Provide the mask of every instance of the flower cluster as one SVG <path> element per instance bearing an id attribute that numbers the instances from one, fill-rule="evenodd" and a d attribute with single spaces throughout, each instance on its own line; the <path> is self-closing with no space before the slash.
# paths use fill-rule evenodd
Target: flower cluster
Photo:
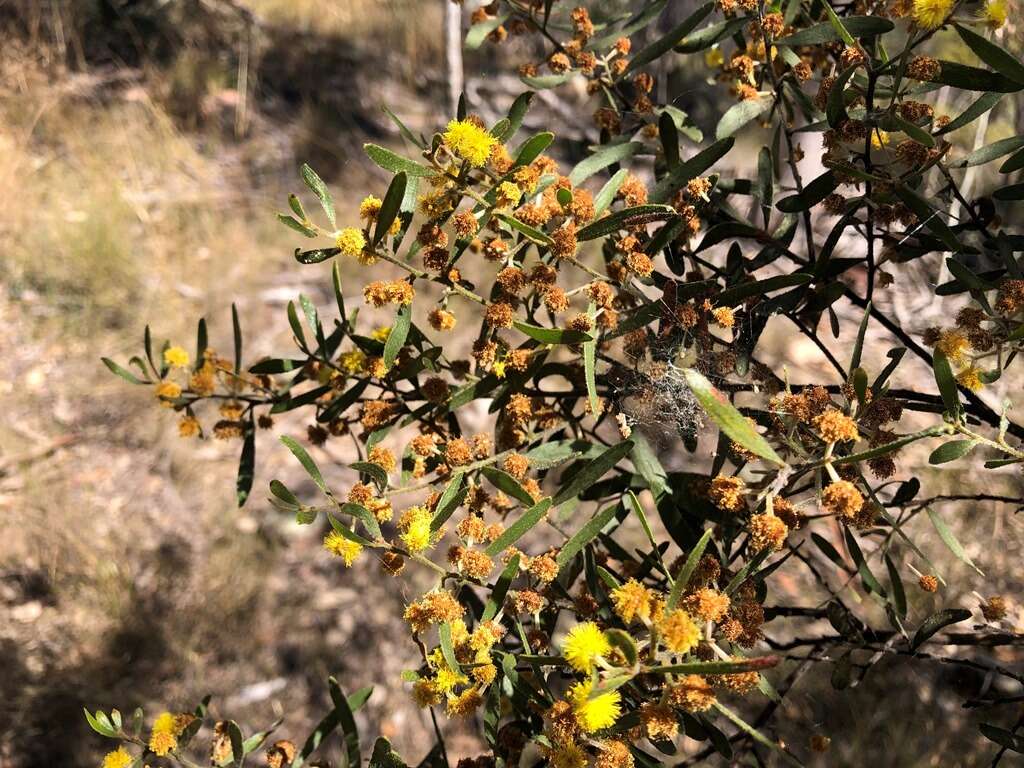
<path id="1" fill-rule="evenodd" d="M 213 436 L 240 439 L 239 501 L 250 496 L 255 433 L 286 411 L 307 414 L 303 439 L 281 438 L 327 501 L 315 506 L 274 480 L 272 505 L 316 533 L 340 569 L 372 567 L 397 580 L 415 568 L 422 590 L 408 594 L 402 618 L 419 660 L 404 676 L 412 702 L 454 718 L 481 716 L 492 753 L 467 765 L 517 764 L 529 751 L 557 767 L 630 768 L 676 750 L 681 728 L 722 752 L 729 743 L 773 749 L 786 764 L 800 764 L 798 752 L 743 719 L 774 696 L 778 648 L 811 649 L 794 660 L 809 663 L 864 651 L 863 673 L 884 653 L 916 658 L 919 643 L 977 611 L 987 628 L 1005 630 L 1013 603 L 995 594 L 966 609 L 930 610 L 945 595 L 939 570 L 913 538 L 924 510 L 955 557 L 970 562 L 937 507 L 975 498 L 968 494 L 918 496 L 919 445 L 932 441 L 932 465 L 962 459 L 981 446 L 993 470 L 1024 463 L 1020 428 L 977 394 L 1003 377 L 1024 345 L 1024 283 L 1015 255 L 1021 235 L 1006 232 L 993 203 L 969 200 L 955 174 L 1009 154 L 1004 173 L 1024 168 L 1019 141 L 971 152 L 958 132 L 999 102 L 987 94 L 954 118 L 941 115 L 935 87 L 975 82 L 992 94 L 1024 90 L 1009 55 L 987 37 L 1008 22 L 1003 0 L 988 1 L 968 18 L 949 0 L 898 0 L 878 6 L 771 7 L 748 0 L 719 0 L 636 52 L 629 36 L 645 23 L 534 0 L 497 0 L 472 11 L 474 43 L 536 34 L 550 49 L 520 71 L 530 88 L 550 88 L 581 77 L 596 106 L 594 151 L 571 169 L 546 129 L 519 140 L 533 95 L 524 93 L 494 125 L 470 111 L 439 125 L 429 138 L 402 130 L 411 147 L 404 154 L 367 144 L 368 156 L 393 177 L 341 222 L 326 183 L 306 166 L 302 175 L 325 215 L 310 216 L 296 195 L 282 221 L 317 247 L 295 252 L 300 264 L 332 263 L 337 319 L 327 323 L 307 296 L 287 308 L 297 354 L 242 363 L 240 342 L 231 360 L 217 356 L 200 323 L 196 358 L 168 343 L 156 356 L 147 328 L 144 355 L 111 370 L 154 391 L 160 404 L 177 412 L 182 436 L 203 438 L 202 400 L 217 407 Z M 710 84 L 722 83 L 734 97 L 708 147 L 687 150 L 703 136 L 672 103 L 658 105 L 652 64 L 673 52 L 700 56 Z M 971 296 L 949 324 L 924 330 L 922 345 L 889 314 L 882 291 L 899 289 L 902 265 L 931 256 L 946 279 L 936 294 Z M 147 740 L 107 715 L 89 720 L 99 732 L 175 760 L 202 724 L 203 708 L 195 715 L 161 714 Z M 993 70 L 931 58 L 930 40 L 945 26 Z M 753 169 L 728 170 L 735 133 L 768 126 Z M 892 383 L 914 356 L 935 376 L 934 392 Z M 214 764 L 229 762 L 238 726 L 226 720 L 212 727 Z M 321 471 L 328 443 L 357 452 L 346 474 Z M 813 343 L 823 366 L 791 360 L 787 332 Z M 820 176 L 803 179 L 801 145 L 821 137 Z M 349 701 L 332 680 L 333 722 L 353 728 Z M 291 764 L 295 745 L 279 740 L 267 748 L 268 765 Z M 125 768 L 133 759 L 124 745 L 108 755 L 103 768 Z M 810 752 L 828 750 L 830 739 L 807 728 Z M 1012 184 L 992 194 L 999 203 L 1020 199 Z M 885 364 L 871 347 L 895 336 Z M 977 273 L 974 254 L 999 267 Z M 902 581 L 910 573 L 920 588 L 909 595 Z M 804 591 L 815 600 L 782 601 Z"/>

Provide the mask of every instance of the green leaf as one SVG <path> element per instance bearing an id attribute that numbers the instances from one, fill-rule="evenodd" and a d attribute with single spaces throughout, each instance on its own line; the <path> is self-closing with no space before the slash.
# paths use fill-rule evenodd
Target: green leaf
<path id="1" fill-rule="evenodd" d="M 554 505 L 557 506 L 576 497 L 598 480 L 632 450 L 634 444 L 632 440 L 626 440 L 612 446 L 582 467 L 568 482 L 563 484 L 554 498 Z"/>
<path id="2" fill-rule="evenodd" d="M 758 671 L 776 666 L 780 659 L 775 656 L 762 656 L 733 661 L 697 661 L 651 667 L 645 671 L 653 675 L 661 675 L 674 674 L 678 675 L 689 674 L 707 675 L 712 674 L 733 674 L 754 671 Z"/>
<path id="3" fill-rule="evenodd" d="M 802 46 L 817 45 L 841 39 L 840 34 L 831 20 L 799 31 L 775 41 L 775 45 L 793 47 Z M 843 19 L 843 23 L 850 34 L 856 37 L 871 37 L 884 34 L 892 30 L 895 26 L 892 21 L 878 16 L 848 16 Z"/>
<path id="4" fill-rule="evenodd" d="M 416 137 L 397 115 L 386 106 L 382 106 L 382 109 L 388 116 L 396 126 L 403 138 L 421 150 L 427 147 L 422 137 Z"/>
<path id="5" fill-rule="evenodd" d="M 550 247 L 553 243 L 552 238 L 542 231 L 520 221 L 512 216 L 500 212 L 494 214 L 494 217 L 505 223 L 515 230 L 521 233 L 528 239 L 535 243 Z"/>
<path id="6" fill-rule="evenodd" d="M 451 630 L 451 626 L 447 621 L 439 625 L 439 641 L 443 656 L 447 664 L 456 675 L 461 674 L 461 667 L 456 657 L 452 641 Z"/>
<path id="7" fill-rule="evenodd" d="M 397 313 L 395 321 L 392 326 L 385 343 L 382 359 L 386 368 L 390 369 L 396 360 L 407 339 L 411 327 L 412 311 L 411 304 L 401 305 Z"/>
<path id="8" fill-rule="evenodd" d="M 979 728 L 980 732 L 989 740 L 1011 751 L 1019 753 L 1024 753 L 1024 736 L 1015 733 L 988 723 L 980 723 Z"/>
<path id="9" fill-rule="evenodd" d="M 963 112 L 945 126 L 935 132 L 940 135 L 957 130 L 969 124 L 993 108 L 1002 98 L 1005 94 L 997 92 L 984 93 Z"/>
<path id="10" fill-rule="evenodd" d="M 999 73 L 946 60 L 940 60 L 940 70 L 929 82 L 939 83 L 963 90 L 998 92 L 1007 93 L 1020 91 L 1022 86 L 1013 80 Z"/>
<path id="11" fill-rule="evenodd" d="M 769 109 L 772 103 L 770 99 L 763 97 L 741 101 L 729 108 L 719 121 L 716 128 L 716 139 L 720 140 L 732 136 L 746 125 Z"/>
<path id="12" fill-rule="evenodd" d="M 404 172 L 410 177 L 432 177 L 436 175 L 436 171 L 428 167 L 401 156 L 376 144 L 367 143 L 362 146 L 369 158 L 380 167 L 393 173 Z"/>
<path id="13" fill-rule="evenodd" d="M 431 532 L 437 532 L 451 516 L 464 499 L 468 491 L 462 487 L 464 472 L 455 472 L 442 494 L 435 509 L 435 513 L 430 526 Z"/>
<path id="14" fill-rule="evenodd" d="M 947 413 L 955 417 L 959 410 L 959 396 L 956 383 L 948 359 L 942 351 L 935 349 L 933 356 L 933 370 L 937 385 Z"/>
<path id="15" fill-rule="evenodd" d="M 101 359 L 104 364 L 111 372 L 132 384 L 141 385 L 150 383 L 139 378 L 134 374 L 109 358 L 103 357 Z"/>
<path id="16" fill-rule="evenodd" d="M 693 179 L 701 175 L 731 150 L 735 143 L 735 139 L 730 137 L 717 141 L 713 144 L 679 165 L 657 183 L 649 196 L 650 201 L 656 203 L 663 202 L 668 199 L 679 189 Z"/>
<path id="17" fill-rule="evenodd" d="M 1024 146 L 1024 136 L 1014 136 L 991 143 L 971 152 L 956 162 L 952 163 L 952 167 L 967 167 L 987 164 L 993 160 L 1016 151 Z"/>
<path id="18" fill-rule="evenodd" d="M 660 38 L 639 51 L 632 57 L 626 71 L 626 75 L 661 57 L 679 43 L 714 10 L 714 2 L 709 2 L 700 7 L 693 13 Z"/>
<path id="19" fill-rule="evenodd" d="M 674 610 L 698 565 L 712 536 L 712 529 L 707 529 L 703 534 L 689 554 L 683 566 L 675 576 L 673 586 L 667 602 L 667 610 Z"/>
<path id="20" fill-rule="evenodd" d="M 336 218 L 333 200 L 326 185 L 311 167 L 307 164 L 301 165 L 301 175 L 305 183 L 318 198 L 325 213 L 332 227 L 336 229 Z"/>
<path id="21" fill-rule="evenodd" d="M 618 509 L 614 504 L 600 511 L 577 531 L 573 535 L 561 548 L 555 560 L 560 569 L 564 568 L 588 543 L 598 536 L 605 527 L 615 516 Z"/>
<path id="22" fill-rule="evenodd" d="M 714 300 L 716 305 L 729 307 L 734 306 L 751 297 L 766 294 L 775 290 L 809 284 L 814 276 L 806 273 L 793 273 L 786 275 L 779 275 L 764 279 L 757 279 L 727 288 L 717 295 Z"/>
<path id="23" fill-rule="evenodd" d="M 302 223 L 291 216 L 283 214 L 277 214 L 278 220 L 290 228 L 309 238 L 314 238 L 319 235 L 315 230 L 306 226 Z"/>
<path id="24" fill-rule="evenodd" d="M 358 768 L 361 764 L 361 753 L 359 741 L 358 729 L 354 720 L 353 713 L 347 698 L 342 691 L 335 678 L 331 677 L 328 681 L 329 689 L 346 747 L 347 768 Z"/>
<path id="25" fill-rule="evenodd" d="M 533 136 L 522 144 L 517 153 L 513 166 L 513 168 L 528 165 L 541 155 L 546 148 L 551 144 L 554 138 L 554 134 L 550 132 L 542 132 Z"/>
<path id="26" fill-rule="evenodd" d="M 994 199 L 1004 201 L 1013 201 L 1024 200 L 1024 183 L 1019 183 L 997 189 L 992 195 Z"/>
<path id="27" fill-rule="evenodd" d="M 696 370 L 687 368 L 684 373 L 688 386 L 702 407 L 708 415 L 729 438 L 751 452 L 780 466 L 786 466 L 784 462 L 762 436 L 758 434 L 747 420 L 722 394 L 718 392 L 704 376 Z"/>
<path id="28" fill-rule="evenodd" d="M 479 48 L 491 33 L 505 22 L 510 14 L 504 13 L 496 16 L 487 18 L 480 22 L 472 25 L 469 29 L 465 37 L 464 46 L 467 50 L 475 50 Z"/>
<path id="29" fill-rule="evenodd" d="M 584 227 L 577 232 L 577 239 L 581 242 L 609 235 L 623 229 L 655 221 L 660 221 L 678 218 L 678 213 L 670 206 L 659 204 L 646 204 L 616 211 Z"/>
<path id="30" fill-rule="evenodd" d="M 894 192 L 918 217 L 919 221 L 923 223 L 952 251 L 962 251 L 963 249 L 956 236 L 943 219 L 940 212 L 934 210 L 930 204 L 915 191 L 903 184 L 899 184 L 894 187 Z"/>
<path id="31" fill-rule="evenodd" d="M 610 206 L 619 190 L 629 173 L 628 169 L 623 168 L 616 172 L 605 184 L 594 198 L 595 216 L 599 216 Z"/>
<path id="32" fill-rule="evenodd" d="M 749 21 L 745 15 L 729 19 L 710 25 L 690 34 L 681 41 L 674 50 L 681 53 L 692 53 L 709 48 L 718 42 L 735 34 L 748 25 Z"/>
<path id="33" fill-rule="evenodd" d="M 999 168 L 999 172 L 1003 174 L 1008 174 L 1024 168 L 1024 149 L 1021 149 L 1005 161 L 1003 165 Z"/>
<path id="34" fill-rule="evenodd" d="M 565 83 L 577 74 L 575 71 L 569 71 L 564 73 L 547 75 L 533 76 L 521 76 L 520 80 L 529 87 L 536 90 L 545 90 L 554 88 Z"/>
<path id="35" fill-rule="evenodd" d="M 481 468 L 481 473 L 486 477 L 491 484 L 508 495 L 516 499 L 525 505 L 530 506 L 534 504 L 534 500 L 531 495 L 527 492 L 517 480 L 509 474 L 493 466 L 489 466 Z"/>
<path id="36" fill-rule="evenodd" d="M 577 344 L 589 341 L 593 338 L 589 334 L 571 329 L 544 328 L 521 321 L 514 321 L 514 327 L 530 337 L 544 344 Z"/>
<path id="37" fill-rule="evenodd" d="M 820 202 L 837 188 L 838 182 L 833 172 L 829 170 L 811 181 L 804 188 L 802 193 L 795 194 L 782 199 L 775 205 L 777 209 L 786 213 L 797 213 L 809 209 Z"/>
<path id="38" fill-rule="evenodd" d="M 366 538 L 356 533 L 335 517 L 328 513 L 327 516 L 329 522 L 333 529 L 345 538 L 358 544 L 365 547 L 373 547 L 373 542 Z"/>
<path id="39" fill-rule="evenodd" d="M 856 42 L 852 35 L 843 22 L 837 15 L 827 0 L 823 0 L 822 4 L 831 24 L 839 37 L 847 46 L 856 47 Z"/>
<path id="40" fill-rule="evenodd" d="M 369 768 L 409 768 L 401 758 L 399 754 L 392 749 L 390 741 L 381 735 L 375 742 L 369 762 Z"/>
<path id="41" fill-rule="evenodd" d="M 915 650 L 944 627 L 970 619 L 972 614 L 969 610 L 961 609 L 945 609 L 930 615 L 920 626 L 914 636 L 910 645 L 911 650 Z"/>
<path id="42" fill-rule="evenodd" d="M 250 421 L 246 427 L 243 445 L 240 455 L 236 479 L 236 498 L 238 507 L 243 507 L 251 491 L 254 480 L 255 470 L 255 427 Z"/>
<path id="43" fill-rule="evenodd" d="M 884 554 L 884 559 L 889 576 L 891 588 L 891 603 L 893 608 L 900 617 L 906 618 L 907 610 L 906 594 L 902 579 L 897 568 L 888 554 Z"/>
<path id="44" fill-rule="evenodd" d="M 928 131 L 905 119 L 896 114 L 889 114 L 885 118 L 883 127 L 887 130 L 892 131 L 901 131 L 915 141 L 927 147 L 935 147 L 935 141 L 932 135 Z"/>
<path id="45" fill-rule="evenodd" d="M 631 437 L 635 443 L 630 457 L 637 471 L 644 480 L 656 498 L 666 492 L 668 475 L 647 439 L 642 433 L 634 431 Z"/>
<path id="46" fill-rule="evenodd" d="M 961 544 L 953 532 L 936 512 L 927 506 L 925 510 L 929 518 L 943 542 L 952 553 L 960 560 L 977 572 L 980 576 L 984 577 L 984 574 L 969 557 Z"/>
<path id="47" fill-rule="evenodd" d="M 491 557 L 496 556 L 513 544 L 546 517 L 548 511 L 552 504 L 552 498 L 545 498 L 529 509 L 486 548 L 485 553 Z"/>
<path id="48" fill-rule="evenodd" d="M 956 440 L 944 443 L 935 449 L 930 455 L 928 460 L 929 464 L 936 465 L 954 461 L 970 453 L 977 444 L 977 441 L 969 439 L 967 440 Z"/>
<path id="49" fill-rule="evenodd" d="M 330 497 L 331 493 L 319 469 L 314 461 L 303 447 L 299 443 L 289 436 L 280 436 L 280 441 L 287 447 L 299 461 L 321 491 L 322 491 Z"/>
<path id="50" fill-rule="evenodd" d="M 503 142 L 515 135 L 522 125 L 524 119 L 532 100 L 535 95 L 534 91 L 526 91 L 515 98 L 508 112 L 508 124 L 500 134 L 494 134 L 497 139 Z"/>
<path id="51" fill-rule="evenodd" d="M 569 175 L 569 179 L 573 186 L 577 186 L 601 170 L 632 156 L 644 148 L 641 142 L 623 142 L 602 147 L 576 165 Z"/>
<path id="52" fill-rule="evenodd" d="M 497 615 L 503 604 L 509 588 L 518 572 L 520 555 L 516 553 L 508 562 L 491 591 L 481 617 L 481 621 L 489 621 Z"/>
<path id="53" fill-rule="evenodd" d="M 87 708 L 83 708 L 85 716 L 89 725 L 94 731 L 103 736 L 110 738 L 117 738 L 116 731 L 105 714 L 98 709 L 94 716 Z"/>
<path id="54" fill-rule="evenodd" d="M 1024 64 L 1003 48 L 964 26 L 956 23 L 955 28 L 960 37 L 977 56 L 994 70 L 1014 81 L 1024 87 Z"/>
<path id="55" fill-rule="evenodd" d="M 408 175 L 402 170 L 394 176 L 383 198 L 371 242 L 375 246 L 384 239 L 400 211 L 401 205 L 405 195 Z"/>
<path id="56" fill-rule="evenodd" d="M 583 343 L 584 374 L 589 406 L 593 415 L 596 419 L 600 412 L 596 384 L 596 350 L 597 342 L 595 337 Z M 591 302 L 587 315 L 593 320 L 594 314 L 594 304 Z"/>

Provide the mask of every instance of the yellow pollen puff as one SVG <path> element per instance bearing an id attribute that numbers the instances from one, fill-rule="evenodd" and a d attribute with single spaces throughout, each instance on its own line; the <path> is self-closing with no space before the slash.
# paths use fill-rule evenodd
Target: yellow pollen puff
<path id="1" fill-rule="evenodd" d="M 722 327 L 732 329 L 735 324 L 735 318 L 732 309 L 725 307 L 719 307 L 712 310 L 712 314 L 717 324 Z"/>
<path id="2" fill-rule="evenodd" d="M 170 408 L 172 404 L 166 401 L 178 398 L 182 394 L 182 390 L 181 386 L 174 382 L 168 381 L 163 381 L 155 387 L 155 396 L 163 402 L 161 404 Z"/>
<path id="3" fill-rule="evenodd" d="M 382 343 L 386 341 L 391 331 L 391 326 L 382 326 L 374 329 L 370 336 L 373 339 Z"/>
<path id="4" fill-rule="evenodd" d="M 1006 0 L 992 0 L 986 3 L 979 13 L 979 17 L 987 24 L 990 29 L 996 30 L 1005 25 L 1008 15 L 1008 10 Z"/>
<path id="5" fill-rule="evenodd" d="M 825 441 L 830 443 L 839 442 L 856 441 L 859 437 L 858 427 L 855 421 L 838 410 L 830 409 L 817 417 L 814 421 L 815 426 L 819 433 Z"/>
<path id="6" fill-rule="evenodd" d="M 584 622 L 573 627 L 569 632 L 562 646 L 563 654 L 566 660 L 574 670 L 587 674 L 592 673 L 597 658 L 609 654 L 611 650 L 611 645 L 602 630 L 593 622 Z"/>
<path id="7" fill-rule="evenodd" d="M 350 540 L 337 531 L 333 530 L 324 538 L 323 546 L 327 551 L 343 559 L 345 567 L 350 567 L 362 551 L 363 547 L 358 543 Z"/>
<path id="8" fill-rule="evenodd" d="M 448 125 L 443 135 L 444 143 L 450 151 L 473 166 L 478 167 L 484 165 L 488 159 L 497 139 L 484 129 L 467 120 L 458 121 L 453 119 Z"/>
<path id="9" fill-rule="evenodd" d="M 941 332 L 935 348 L 940 351 L 952 362 L 959 365 L 965 363 L 967 351 L 969 347 L 969 340 L 966 335 L 956 329 L 948 329 Z"/>
<path id="10" fill-rule="evenodd" d="M 522 196 L 520 188 L 515 184 L 506 180 L 500 184 L 497 188 L 496 204 L 498 208 L 506 208 L 513 207 L 518 204 Z"/>
<path id="11" fill-rule="evenodd" d="M 127 768 L 132 764 L 133 759 L 130 753 L 123 747 L 119 748 L 106 754 L 103 760 L 102 768 Z"/>
<path id="12" fill-rule="evenodd" d="M 367 243 L 365 237 L 361 231 L 354 227 L 347 227 L 339 232 L 336 239 L 336 245 L 340 250 L 343 255 L 353 258 L 360 258 L 362 255 Z"/>
<path id="13" fill-rule="evenodd" d="M 587 733 L 592 733 L 613 726 L 620 715 L 621 696 L 618 690 L 592 696 L 593 683 L 589 680 L 574 684 L 569 690 L 568 697 L 581 730 Z"/>
<path id="14" fill-rule="evenodd" d="M 587 753 L 579 746 L 573 743 L 569 743 L 558 746 L 548 753 L 548 758 L 551 768 L 586 768 L 588 761 Z"/>
<path id="15" fill-rule="evenodd" d="M 372 195 L 368 195 L 361 201 L 359 209 L 359 215 L 362 220 L 368 221 L 375 221 L 381 209 L 382 204 L 382 200 Z"/>
<path id="16" fill-rule="evenodd" d="M 678 609 L 664 615 L 658 625 L 658 629 L 665 647 L 674 653 L 683 654 L 687 653 L 699 644 L 701 637 L 701 631 L 699 625 L 684 611 Z"/>
<path id="17" fill-rule="evenodd" d="M 925 30 L 933 30 L 939 28 L 948 17 L 954 5 L 954 0 L 913 0 L 912 10 L 911 14 L 914 21 L 919 27 Z"/>
<path id="18" fill-rule="evenodd" d="M 708 68 L 715 69 L 721 67 L 725 60 L 722 52 L 718 47 L 714 47 L 705 52 L 704 58 L 705 64 Z"/>
<path id="19" fill-rule="evenodd" d="M 637 619 L 645 622 L 650 619 L 652 603 L 652 593 L 635 579 L 631 579 L 611 592 L 611 598 L 617 615 L 628 624 Z"/>
<path id="20" fill-rule="evenodd" d="M 158 756 L 165 756 L 177 747 L 178 725 L 178 720 L 171 712 L 163 712 L 154 721 L 148 746 L 151 751 Z"/>
<path id="21" fill-rule="evenodd" d="M 431 517 L 430 513 L 423 507 L 412 507 L 403 514 L 398 526 L 402 529 L 401 539 L 410 553 L 415 554 L 428 548 L 431 544 L 432 533 L 430 529 Z"/>
<path id="22" fill-rule="evenodd" d="M 183 368 L 189 365 L 190 359 L 189 355 L 181 346 L 173 346 L 164 350 L 163 355 L 164 364 L 174 368 Z"/>
<path id="23" fill-rule="evenodd" d="M 956 376 L 956 381 L 966 388 L 974 392 L 980 391 L 984 387 L 984 382 L 980 376 L 981 370 L 973 366 L 969 366 L 961 371 Z"/>

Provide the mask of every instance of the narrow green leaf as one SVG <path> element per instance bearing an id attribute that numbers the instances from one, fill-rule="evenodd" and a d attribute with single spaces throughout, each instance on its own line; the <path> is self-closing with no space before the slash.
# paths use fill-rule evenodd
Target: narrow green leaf
<path id="1" fill-rule="evenodd" d="M 601 170 L 609 166 L 631 157 L 644 148 L 642 142 L 625 142 L 602 147 L 576 165 L 574 169 L 570 172 L 569 179 L 573 186 L 577 186 Z"/>
<path id="2" fill-rule="evenodd" d="M 689 554 L 683 566 L 675 576 L 673 586 L 667 602 L 667 610 L 674 610 L 698 565 L 712 536 L 712 529 L 707 529 Z"/>
<path id="3" fill-rule="evenodd" d="M 589 341 L 593 338 L 589 334 L 570 329 L 545 328 L 520 321 L 514 321 L 514 327 L 533 339 L 545 344 L 577 344 Z"/>
<path id="4" fill-rule="evenodd" d="M 762 436 L 758 434 L 744 416 L 698 371 L 688 368 L 683 371 L 688 385 L 702 407 L 708 415 L 729 438 L 754 454 L 781 466 L 786 466 L 784 462 Z"/>
<path id="5" fill-rule="evenodd" d="M 375 246 L 382 242 L 399 213 L 405 195 L 408 177 L 404 171 L 400 171 L 393 178 L 382 201 L 371 242 Z"/>
<path id="6" fill-rule="evenodd" d="M 577 233 L 577 239 L 581 242 L 609 235 L 623 229 L 657 221 L 662 221 L 678 218 L 678 213 L 669 206 L 658 204 L 646 204 L 616 211 L 580 229 Z"/>
<path id="7" fill-rule="evenodd" d="M 772 101 L 767 98 L 759 98 L 740 101 L 729 108 L 719 121 L 716 128 L 716 139 L 721 140 L 732 136 L 750 122 L 761 115 L 770 108 Z"/>
<path id="8" fill-rule="evenodd" d="M 977 444 L 977 441 L 970 439 L 965 440 L 956 440 L 947 442 L 934 449 L 928 459 L 929 464 L 935 465 L 942 464 L 954 461 L 970 453 Z"/>
<path id="9" fill-rule="evenodd" d="M 956 24 L 955 28 L 960 37 L 977 56 L 996 71 L 1024 87 L 1024 64 L 1014 56 L 1000 46 L 960 24 Z"/>
<path id="10" fill-rule="evenodd" d="M 325 183 L 308 164 L 303 164 L 301 168 L 301 175 L 303 180 L 310 189 L 318 198 L 332 228 L 336 228 L 336 218 L 333 200 Z"/>
<path id="11" fill-rule="evenodd" d="M 485 550 L 487 555 L 492 557 L 496 556 L 513 544 L 546 517 L 548 511 L 552 504 L 552 498 L 545 498 L 528 510 L 510 526 L 493 542 Z"/>
<path id="12" fill-rule="evenodd" d="M 965 621 L 971 618 L 971 611 L 963 609 L 946 609 L 935 613 L 924 620 L 916 632 L 910 645 L 911 650 L 915 650 L 939 631 L 947 626 Z"/>
<path id="13" fill-rule="evenodd" d="M 330 497 L 331 493 L 319 469 L 314 461 L 303 447 L 299 443 L 289 436 L 285 435 L 280 437 L 280 441 L 290 450 L 307 472 L 321 491 L 322 491 Z"/>
<path id="14" fill-rule="evenodd" d="M 555 559 L 560 569 L 564 568 L 586 545 L 596 537 L 615 516 L 618 509 L 614 504 L 600 511 L 577 531 L 573 535 L 561 548 Z"/>
<path id="15" fill-rule="evenodd" d="M 411 327 L 412 311 L 411 303 L 400 306 L 385 343 L 382 358 L 385 367 L 390 369 L 397 359 L 399 353 L 405 344 Z"/>
<path id="16" fill-rule="evenodd" d="M 602 477 L 632 450 L 634 444 L 632 440 L 625 440 L 610 447 L 585 465 L 562 486 L 554 498 L 555 507 L 577 496 Z"/>
<path id="17" fill-rule="evenodd" d="M 930 520 L 943 542 L 952 553 L 960 560 L 977 572 L 980 576 L 984 577 L 984 573 L 980 570 L 967 554 L 962 545 L 953 532 L 937 513 L 930 507 L 926 507 L 925 510 Z"/>
<path id="18" fill-rule="evenodd" d="M 714 3 L 710 2 L 701 6 L 681 22 L 664 35 L 639 51 L 632 57 L 626 71 L 626 75 L 661 57 L 679 43 L 705 19 L 714 10 Z"/>
<path id="19" fill-rule="evenodd" d="M 518 571 L 520 555 L 516 553 L 508 562 L 491 591 L 481 617 L 481 621 L 489 621 L 497 615 L 503 604 L 509 588 Z"/>
<path id="20" fill-rule="evenodd" d="M 393 173 L 404 172 L 409 177 L 421 177 L 428 178 L 436 175 L 436 171 L 419 163 L 410 160 L 380 146 L 370 143 L 363 144 L 366 153 L 371 160 L 380 167 Z"/>
<path id="21" fill-rule="evenodd" d="M 150 383 L 139 378 L 134 374 L 109 358 L 103 357 L 100 359 L 111 372 L 132 384 L 141 385 Z"/>

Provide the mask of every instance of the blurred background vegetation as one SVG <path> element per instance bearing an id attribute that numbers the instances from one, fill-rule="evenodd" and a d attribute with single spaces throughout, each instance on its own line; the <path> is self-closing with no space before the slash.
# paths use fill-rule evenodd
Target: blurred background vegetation
<path id="1" fill-rule="evenodd" d="M 378 579 L 374 568 L 341 573 L 335 562 L 318 556 L 319 536 L 280 518 L 257 492 L 244 510 L 235 510 L 233 488 L 237 445 L 183 444 L 148 392 L 127 387 L 103 368 L 98 357 L 134 355 L 147 321 L 156 335 L 190 347 L 196 317 L 208 316 L 214 344 L 229 345 L 229 304 L 236 300 L 248 338 L 247 359 L 288 349 L 284 304 L 301 290 L 325 304 L 326 273 L 294 264 L 295 237 L 272 216 L 299 186 L 296 168 L 307 161 L 333 186 L 345 220 L 367 192 L 381 193 L 384 176 L 361 153 L 364 140 L 400 146 L 402 140 L 380 107 L 388 105 L 413 129 L 429 134 L 448 118 L 442 0 L 0 0 L 0 188 L 8 190 L 0 214 L 0 357 L 3 415 L 0 424 L 0 680 L 0 765 L 16 768 L 92 765 L 106 745 L 86 728 L 81 706 L 181 710 L 211 692 L 214 710 L 255 728 L 287 713 L 281 736 L 300 740 L 326 707 L 326 675 L 335 674 L 349 690 L 372 683 L 378 688 L 360 715 L 366 733 L 384 733 L 414 762 L 432 742 L 430 717 L 407 704 L 399 673 L 417 661 L 399 620 L 405 595 L 418 591 Z M 885 661 L 835 708 L 828 663 L 814 667 L 785 706 L 795 739 L 820 731 L 837 739 L 829 764 L 848 765 L 885 753 L 884 765 L 977 765 L 970 747 L 951 763 L 949 744 L 977 744 L 971 713 L 959 711 L 958 688 L 974 688 L 983 672 L 903 666 L 890 676 Z M 1011 580 L 989 583 L 986 591 L 1014 591 L 1023 535 L 1011 509 L 978 507 L 956 524 L 980 566 Z M 521 89 L 514 66 L 537 55 L 526 41 L 464 54 L 470 107 L 497 117 Z M 699 61 L 662 74 L 676 105 L 707 129 L 728 105 L 727 89 L 709 87 Z M 566 126 L 562 151 L 579 156 L 593 110 L 582 93 L 541 94 L 527 124 Z M 902 315 L 915 332 L 942 309 L 928 304 L 927 276 L 910 271 L 901 288 Z M 772 342 L 799 381 L 821 374 L 813 345 L 786 330 Z M 301 487 L 290 461 L 269 440 L 261 441 L 256 490 L 278 475 Z M 448 725 L 451 756 L 476 753 L 472 726 Z M 988 142 L 1017 131 L 1012 112 L 989 127 Z M 671 4 L 660 24 L 667 27 L 693 7 L 688 0 Z M 968 570 L 958 564 L 946 575 L 969 584 Z M 805 584 L 783 578 L 781 587 L 799 595 Z M 942 485 L 955 486 L 957 470 L 947 470 Z M 1019 478 L 998 482 L 1020 491 Z"/>

